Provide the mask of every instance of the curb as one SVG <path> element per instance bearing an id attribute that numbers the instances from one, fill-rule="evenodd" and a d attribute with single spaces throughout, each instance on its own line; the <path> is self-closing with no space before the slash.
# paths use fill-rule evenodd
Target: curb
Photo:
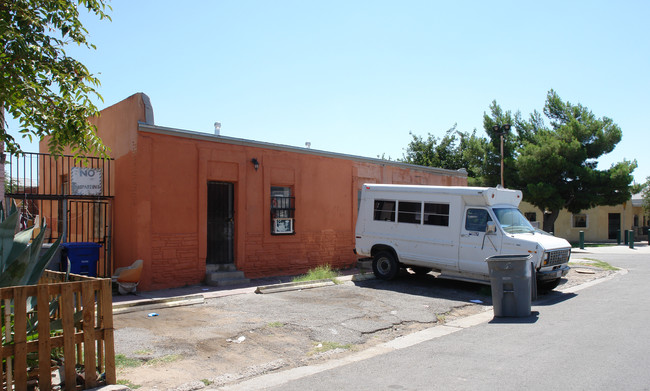
<path id="1" fill-rule="evenodd" d="M 257 287 L 254 293 L 260 294 L 264 294 L 281 292 L 297 290 L 305 289 L 309 289 L 321 287 L 334 285 L 336 284 L 333 280 L 329 279 L 325 279 L 321 280 L 317 280 L 304 282 L 294 282 L 261 286 Z"/>
<path id="2" fill-rule="evenodd" d="M 202 304 L 205 302 L 205 297 L 201 294 L 196 294 L 194 295 L 182 296 L 160 299 L 148 299 L 140 301 L 136 301 L 119 303 L 113 303 L 113 315 L 144 310 L 149 310 L 163 308 L 167 308 L 187 305 Z"/>
<path id="3" fill-rule="evenodd" d="M 113 303 L 113 314 L 115 315 L 144 310 L 151 310 L 189 305 L 204 304 L 207 299 L 221 296 L 213 296 L 208 293 L 203 294 L 197 294 L 156 299 L 145 299 L 126 302 Z M 348 281 L 356 282 L 370 280 L 376 278 L 372 272 L 363 272 L 358 274 L 335 277 L 338 282 L 329 279 L 301 282 L 293 282 L 259 286 L 253 291 L 249 291 L 245 293 L 267 294 L 331 286 Z"/>

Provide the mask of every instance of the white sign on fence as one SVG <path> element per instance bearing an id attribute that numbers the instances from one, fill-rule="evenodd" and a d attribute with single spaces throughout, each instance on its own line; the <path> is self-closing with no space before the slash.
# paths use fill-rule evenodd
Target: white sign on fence
<path id="1" fill-rule="evenodd" d="M 71 167 L 71 179 L 70 183 L 72 195 L 85 195 L 98 196 L 102 194 L 102 169 L 97 168 Z"/>

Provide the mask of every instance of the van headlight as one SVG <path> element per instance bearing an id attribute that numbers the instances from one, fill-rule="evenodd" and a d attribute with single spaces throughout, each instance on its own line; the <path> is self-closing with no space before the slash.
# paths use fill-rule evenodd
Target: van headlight
<path id="1" fill-rule="evenodd" d="M 545 252 L 543 255 L 542 260 L 542 266 L 547 266 L 549 264 L 550 254 L 549 252 Z"/>

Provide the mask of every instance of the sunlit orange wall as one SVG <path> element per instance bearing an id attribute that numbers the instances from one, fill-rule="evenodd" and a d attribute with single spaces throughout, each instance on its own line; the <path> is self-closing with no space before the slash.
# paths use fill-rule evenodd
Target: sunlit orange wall
<path id="1" fill-rule="evenodd" d="M 438 174 L 416 169 L 397 167 L 389 163 L 381 164 L 245 145 L 235 145 L 214 141 L 161 134 L 142 128 L 138 131 L 138 121 L 144 122 L 144 108 L 141 95 L 137 94 L 105 110 L 96 122 L 101 137 L 112 150 L 111 154 L 115 159 L 114 246 L 116 267 L 130 265 L 136 258 L 145 260 L 144 275 L 140 285 L 142 291 L 200 283 L 205 278 L 207 246 L 207 181 L 221 181 L 235 183 L 235 265 L 250 278 L 301 273 L 312 267 L 327 263 L 336 268 L 354 265 L 356 260 L 353 250 L 358 191 L 363 183 L 405 183 L 447 185 L 467 185 L 466 177 L 461 174 Z M 270 209 L 270 186 L 291 186 L 296 199 L 295 236 L 271 236 Z M 259 169 L 255 170 L 251 161 L 255 157 L 259 162 Z"/>

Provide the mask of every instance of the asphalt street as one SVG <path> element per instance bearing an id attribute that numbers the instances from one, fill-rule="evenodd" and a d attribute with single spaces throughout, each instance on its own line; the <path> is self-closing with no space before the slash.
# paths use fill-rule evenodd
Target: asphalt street
<path id="1" fill-rule="evenodd" d="M 307 367 L 267 375 L 223 389 L 312 390 L 352 389 L 357 390 L 478 390 L 561 389 L 584 390 L 605 389 L 650 390 L 650 289 L 647 284 L 650 277 L 650 247 L 641 245 L 634 249 L 618 246 L 614 248 L 588 248 L 586 253 L 574 254 L 572 258 L 591 258 L 605 261 L 624 270 L 596 284 L 587 284 L 578 290 L 554 294 L 545 300 L 533 303 L 533 316 L 526 318 L 493 318 L 491 313 L 479 314 L 474 319 L 476 325 L 446 331 L 442 327 L 417 343 L 407 344 L 397 349 L 386 349 L 385 353 L 375 351 L 344 363 L 312 368 Z"/>

